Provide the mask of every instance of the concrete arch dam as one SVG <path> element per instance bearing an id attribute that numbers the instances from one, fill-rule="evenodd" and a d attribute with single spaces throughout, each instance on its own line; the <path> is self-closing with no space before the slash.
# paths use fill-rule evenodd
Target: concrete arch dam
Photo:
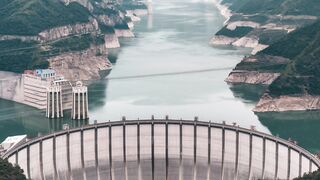
<path id="1" fill-rule="evenodd" d="M 290 179 L 318 169 L 320 165 L 319 160 L 313 155 L 291 142 L 259 132 L 229 125 L 198 121 L 180 120 L 130 120 L 97 124 L 92 125 L 81 128 L 63 131 L 34 139 L 8 152 L 4 155 L 9 161 L 20 165 L 29 179 L 97 179 L 120 180 L 211 180 L 228 180 L 239 179 L 243 180 L 254 179 Z"/>

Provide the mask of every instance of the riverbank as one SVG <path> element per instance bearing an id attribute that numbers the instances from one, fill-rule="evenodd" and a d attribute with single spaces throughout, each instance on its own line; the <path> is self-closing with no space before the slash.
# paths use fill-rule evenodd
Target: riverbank
<path id="1" fill-rule="evenodd" d="M 297 58 L 295 49 L 299 52 L 304 52 L 302 47 L 306 47 L 310 44 L 306 42 L 311 42 L 317 37 L 309 38 L 310 34 L 314 34 L 318 23 L 312 24 L 318 20 L 317 16 L 313 16 L 301 14 L 289 15 L 263 13 L 253 14 L 237 13 L 237 10 L 233 13 L 229 8 L 230 16 L 225 23 L 225 25 L 221 30 L 217 32 L 215 37 L 211 39 L 210 44 L 215 45 L 226 45 L 240 47 L 246 47 L 252 49 L 251 55 L 244 57 L 229 74 L 225 81 L 232 84 L 274 85 L 272 87 L 281 87 L 291 90 L 286 90 L 279 88 L 269 92 L 269 88 L 253 110 L 255 112 L 265 112 L 302 111 L 315 110 L 320 109 L 320 105 L 318 105 L 318 91 L 314 91 L 314 85 L 316 81 L 310 79 L 298 80 L 300 76 L 305 77 L 317 77 L 316 73 L 301 76 L 298 72 L 296 76 L 290 75 L 290 78 L 285 79 L 282 74 L 292 74 L 297 69 L 306 68 L 303 72 L 308 72 L 313 65 L 303 65 L 302 61 L 304 61 L 308 64 L 307 60 L 301 60 L 297 63 L 299 67 L 292 67 L 296 64 L 291 62 Z M 221 3 L 228 4 L 223 1 L 214 1 L 218 8 Z M 279 77 L 283 77 L 283 81 L 276 81 Z M 276 96 L 276 94 L 283 94 L 283 96 Z M 222 8 L 219 9 L 223 15 Z M 224 8 L 229 7 L 224 4 Z M 309 58 L 307 53 L 305 58 Z M 282 43 L 283 40 L 288 43 Z M 288 22 L 294 21 L 293 24 Z M 300 85 L 303 80 L 304 84 Z M 233 4 L 229 4 L 231 8 Z M 302 42 L 305 45 L 301 46 Z M 286 82 L 287 79 L 291 82 Z M 296 36 L 291 34 L 297 34 Z M 302 40 L 309 39 L 306 41 Z"/>

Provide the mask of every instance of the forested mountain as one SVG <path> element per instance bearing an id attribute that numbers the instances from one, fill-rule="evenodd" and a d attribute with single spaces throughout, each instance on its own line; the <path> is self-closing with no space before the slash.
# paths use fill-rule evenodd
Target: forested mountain
<path id="1" fill-rule="evenodd" d="M 290 34 L 286 37 L 278 42 L 272 45 L 261 53 L 285 57 L 291 59 L 291 61 L 278 79 L 271 84 L 269 88 L 270 94 L 274 96 L 285 95 L 309 94 L 312 95 L 320 95 L 320 27 L 320 20 L 319 22 L 296 31 Z"/>
<path id="2" fill-rule="evenodd" d="M 284 15 L 307 15 L 320 16 L 320 2 L 317 0 L 223 0 L 222 3 L 225 4 L 229 4 L 232 11 L 236 13 L 251 14 L 262 14 L 275 15 L 279 14 Z"/>
<path id="3" fill-rule="evenodd" d="M 11 35 L 36 35 L 42 31 L 48 29 L 55 27 L 78 23 L 84 23 L 89 21 L 90 13 L 86 8 L 75 2 L 71 2 L 70 4 L 66 5 L 62 2 L 58 0 L 14 0 L 12 1 L 0 0 L 0 34 Z"/>
<path id="4" fill-rule="evenodd" d="M 104 0 L 9 0 L 0 0 L 0 70 L 21 73 L 26 69 L 49 68 L 49 63 L 46 59 L 52 56 L 56 56 L 65 52 L 81 51 L 89 48 L 93 46 L 104 44 L 105 42 L 104 34 L 111 34 L 115 36 L 115 29 L 129 30 L 128 24 L 132 19 L 126 15 L 126 10 L 135 8 L 146 9 L 144 4 L 131 0 L 123 2 Z"/>
<path id="5" fill-rule="evenodd" d="M 320 1 L 316 0 L 222 0 L 221 3 L 222 6 L 229 9 L 229 11 L 223 10 L 224 15 L 229 17 L 229 18 L 225 25 L 221 30 L 217 32 L 215 37 L 212 41 L 212 44 L 217 45 L 229 45 L 254 48 L 252 55 L 274 43 L 279 39 L 284 37 L 289 33 L 300 28 L 314 23 L 320 15 Z"/>

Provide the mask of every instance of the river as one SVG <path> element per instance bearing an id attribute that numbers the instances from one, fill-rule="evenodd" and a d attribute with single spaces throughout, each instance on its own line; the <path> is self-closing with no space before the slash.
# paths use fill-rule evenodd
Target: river
<path id="1" fill-rule="evenodd" d="M 272 113 L 256 115 L 251 111 L 263 92 L 264 87 L 245 85 L 231 86 L 223 82 L 228 74 L 242 58 L 245 55 L 249 53 L 249 49 L 212 47 L 208 43 L 215 33 L 222 27 L 225 20 L 211 1 L 185 0 L 156 0 L 152 3 L 153 9 L 153 14 L 142 18 L 141 22 L 137 23 L 134 30 L 136 38 L 120 40 L 123 48 L 109 52 L 114 66 L 108 78 L 94 83 L 89 88 L 89 105 L 90 121 L 70 121 L 70 113 L 66 113 L 64 119 L 50 120 L 46 118 L 44 113 L 27 106 L 4 100 L 0 100 L 0 142 L 8 135 L 26 134 L 30 137 L 41 135 L 60 130 L 63 124 L 69 124 L 74 128 L 94 121 L 103 122 L 109 120 L 120 120 L 123 115 L 128 119 L 149 118 L 153 115 L 157 118 L 164 118 L 167 114 L 171 118 L 193 119 L 194 116 L 198 116 L 200 120 L 210 120 L 214 122 L 225 122 L 230 124 L 234 122 L 243 127 L 255 126 L 257 130 L 287 138 L 291 137 L 298 141 L 300 145 L 314 152 L 320 151 L 320 146 L 315 141 L 316 136 L 320 137 L 316 127 L 320 127 L 320 121 L 316 121 L 320 116 L 318 112 L 309 113 L 305 112 L 297 113 Z"/>

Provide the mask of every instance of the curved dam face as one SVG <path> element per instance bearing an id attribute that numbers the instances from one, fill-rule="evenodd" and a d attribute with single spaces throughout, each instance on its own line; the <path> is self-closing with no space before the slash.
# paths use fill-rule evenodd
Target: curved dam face
<path id="1" fill-rule="evenodd" d="M 255 131 L 227 125 L 196 121 L 172 120 L 134 120 L 128 121 L 110 122 L 64 131 L 34 139 L 3 155 L 12 163 L 19 164 L 29 179 L 98 179 L 121 180 L 162 180 L 166 179 L 175 180 L 224 180 L 239 179 L 243 180 L 254 179 L 290 179 L 318 169 L 320 165 L 320 161 L 308 152 L 292 143 L 272 136 Z"/>

